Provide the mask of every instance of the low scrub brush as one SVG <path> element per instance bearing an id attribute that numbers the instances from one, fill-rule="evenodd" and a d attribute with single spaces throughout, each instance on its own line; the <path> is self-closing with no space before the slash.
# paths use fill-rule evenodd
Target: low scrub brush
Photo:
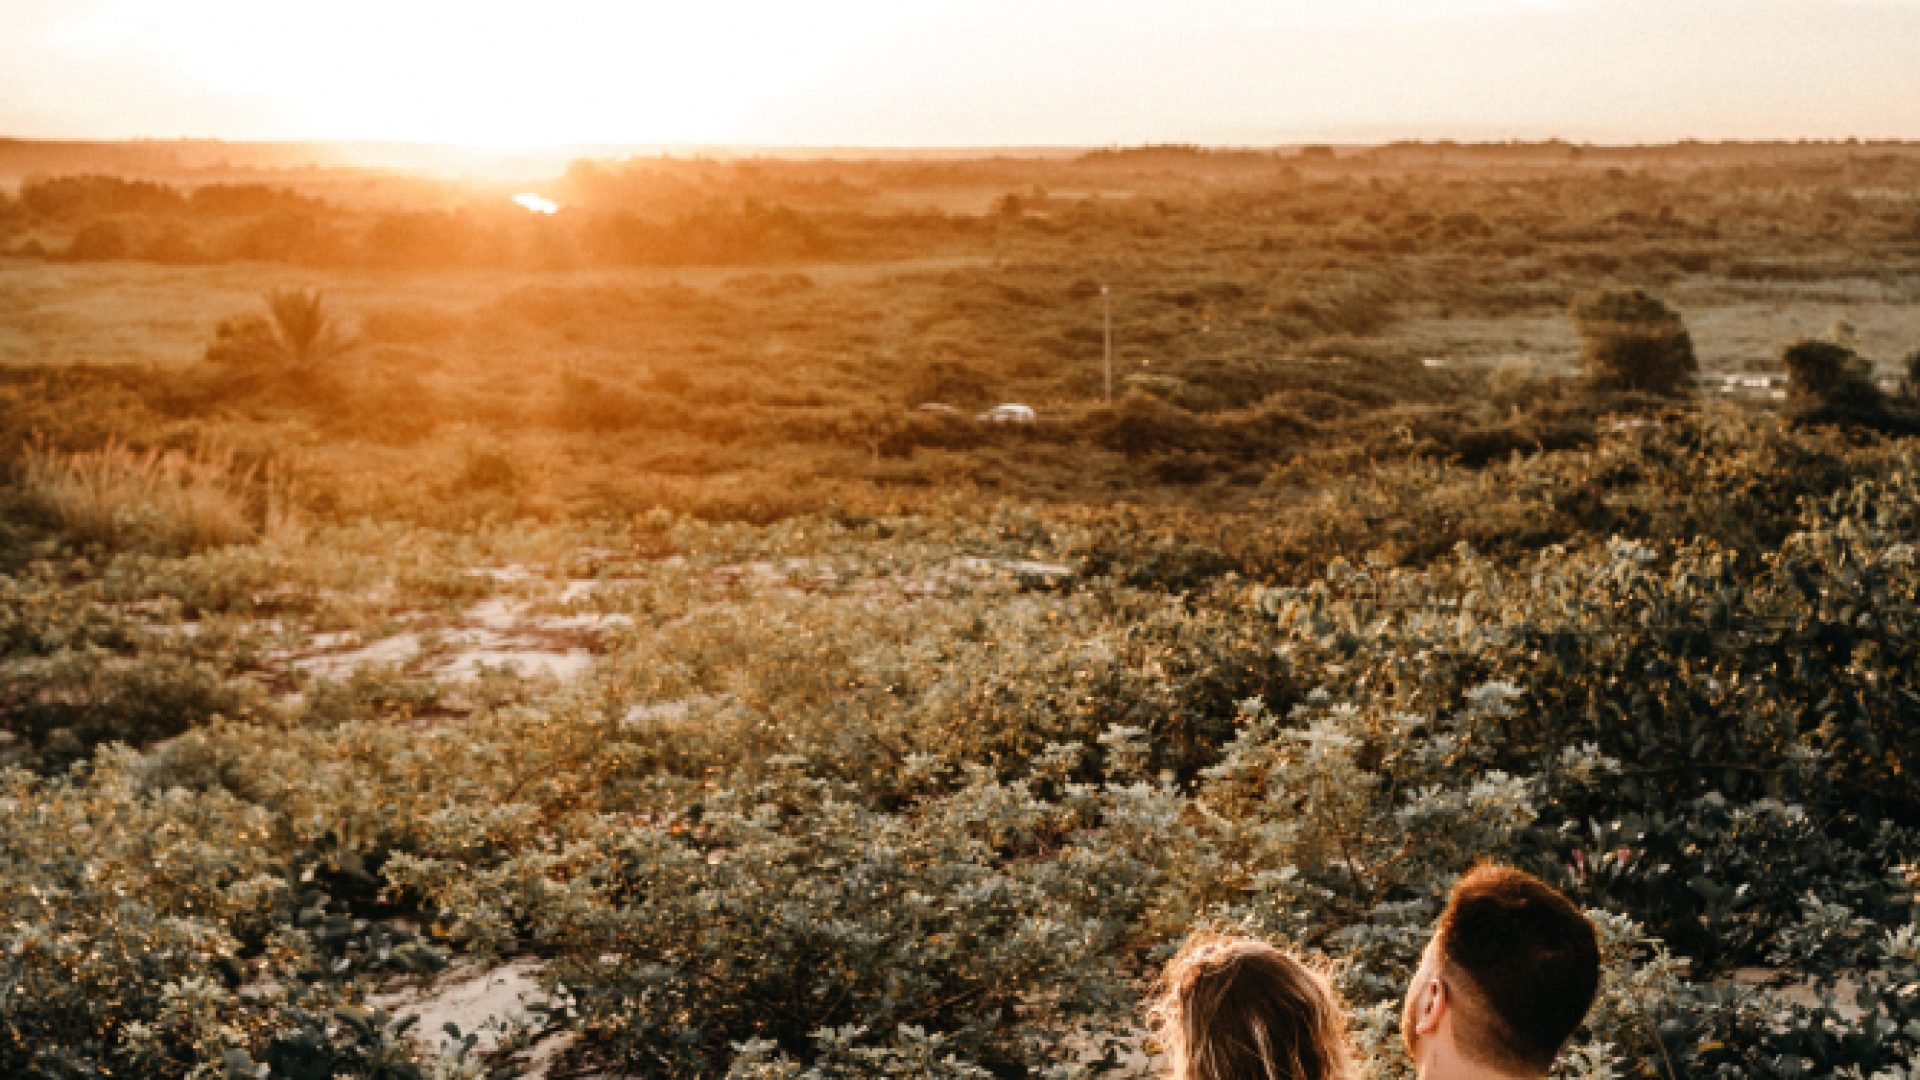
<path id="1" fill-rule="evenodd" d="M 27 447 L 21 480 L 26 499 L 62 530 L 80 540 L 118 548 L 143 548 L 177 552 L 201 550 L 257 539 L 264 525 L 279 533 L 290 522 L 281 485 L 266 483 L 265 515 L 256 514 L 249 495 L 260 479 L 257 467 L 239 467 L 232 452 L 202 445 L 192 451 L 151 449 L 141 452 L 115 440 L 95 450 L 68 453 L 58 450 L 42 439 Z"/>

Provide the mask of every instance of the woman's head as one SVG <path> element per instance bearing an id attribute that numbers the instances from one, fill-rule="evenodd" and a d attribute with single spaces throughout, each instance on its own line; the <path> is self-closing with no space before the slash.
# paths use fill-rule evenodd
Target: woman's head
<path id="1" fill-rule="evenodd" d="M 1342 1007 L 1327 976 L 1259 940 L 1200 933 L 1187 942 L 1165 970 L 1151 1009 L 1161 1043 L 1172 1065 L 1174 1080 L 1349 1080 L 1354 1074 Z"/>

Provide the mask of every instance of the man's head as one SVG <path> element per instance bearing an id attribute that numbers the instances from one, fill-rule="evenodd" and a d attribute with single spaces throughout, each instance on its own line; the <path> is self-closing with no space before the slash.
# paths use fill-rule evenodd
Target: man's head
<path id="1" fill-rule="evenodd" d="M 1562 894 L 1534 876 L 1511 868 L 1487 865 L 1472 870 L 1456 883 L 1406 997 L 1402 1030 L 1416 1061 L 1439 1040 L 1451 1042 L 1447 1051 L 1481 1068 L 1517 1076 L 1545 1076 L 1562 1045 L 1583 1020 L 1597 989 L 1599 960 L 1593 924 Z"/>

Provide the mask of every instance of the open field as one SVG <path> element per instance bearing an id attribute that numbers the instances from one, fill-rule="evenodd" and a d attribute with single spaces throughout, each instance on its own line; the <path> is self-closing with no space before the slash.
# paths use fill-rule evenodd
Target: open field
<path id="1" fill-rule="evenodd" d="M 1910 356 L 1920 349 L 1920 150 L 1899 144 L 1588 149 L 1551 145 L 1216 153 L 1181 146 L 1015 158 L 603 162 L 523 185 L 471 185 L 367 171 L 259 173 L 246 184 L 124 164 L 121 177 L 28 177 L 0 210 L 0 1074 L 44 1076 L 1044 1076 L 1143 1075 L 1139 999 L 1156 965 L 1197 924 L 1240 926 L 1335 958 L 1372 1076 L 1407 1076 L 1396 1006 L 1447 881 L 1490 854 L 1540 871 L 1602 917 L 1608 981 L 1560 1076 L 1904 1075 L 1920 1049 L 1920 696 L 1920 451 Z M 1609 385 L 1569 305 L 1595 289 L 1644 289 L 1678 313 L 1699 368 L 1663 387 Z M 1853 365 L 1818 387 L 1781 350 L 1821 338 Z M 1114 395 L 1105 396 L 1102 286 L 1112 301 Z M 1032 406 L 1032 423 L 978 419 L 1005 402 Z M 506 201 L 524 189 L 562 204 L 545 216 Z"/>
<path id="2" fill-rule="evenodd" d="M 220 320 L 259 305 L 264 275 L 261 266 L 169 267 L 127 262 L 51 265 L 10 260 L 0 264 L 0 304 L 6 315 L 0 330 L 0 363 L 31 365 L 66 364 L 198 364 Z M 402 307 L 466 311 L 484 307 L 531 283 L 559 290 L 623 290 L 680 286 L 723 291 L 752 279 L 733 267 L 553 272 L 536 276 L 514 271 L 451 271 L 438 274 L 345 271 L 289 274 L 267 270 L 267 279 L 323 290 L 343 312 Z M 986 258 L 962 256 L 872 264 L 799 264 L 790 270 L 818 282 L 839 283 L 984 265 Z"/>

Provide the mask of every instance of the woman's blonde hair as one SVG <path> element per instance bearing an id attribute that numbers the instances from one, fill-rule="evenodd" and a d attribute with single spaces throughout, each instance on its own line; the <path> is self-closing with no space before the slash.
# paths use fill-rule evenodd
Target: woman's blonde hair
<path id="1" fill-rule="evenodd" d="M 1280 950 L 1257 939 L 1203 933 L 1192 936 L 1165 968 L 1152 1001 L 1150 1015 L 1176 1080 L 1350 1080 L 1357 1075 L 1348 1039 L 1344 1009 L 1328 976 Z"/>

